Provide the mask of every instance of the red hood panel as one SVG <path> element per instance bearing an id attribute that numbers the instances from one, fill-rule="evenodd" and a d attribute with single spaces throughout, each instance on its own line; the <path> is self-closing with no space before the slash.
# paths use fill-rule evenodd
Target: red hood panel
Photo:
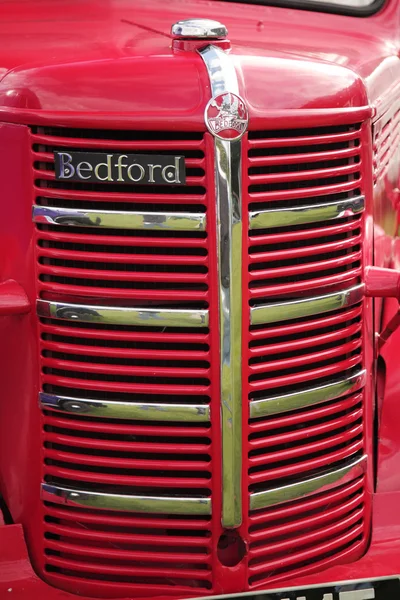
<path id="1" fill-rule="evenodd" d="M 308 108 L 328 108 L 362 106 L 376 100 L 377 81 L 392 79 L 399 66 L 394 43 L 395 33 L 387 24 L 399 21 L 394 1 L 379 16 L 363 19 L 305 11 L 198 0 L 176 1 L 147 0 L 144 9 L 142 0 L 78 0 L 68 2 L 28 1 L 17 0 L 0 5 L 0 35 L 3 43 L 0 49 L 0 107 L 68 112 L 144 113 L 161 116 L 176 112 L 200 124 L 208 83 L 201 60 L 194 52 L 174 53 L 169 36 L 170 26 L 179 19 L 203 16 L 219 19 L 227 25 L 238 70 L 241 74 L 242 91 L 253 111 Z"/>

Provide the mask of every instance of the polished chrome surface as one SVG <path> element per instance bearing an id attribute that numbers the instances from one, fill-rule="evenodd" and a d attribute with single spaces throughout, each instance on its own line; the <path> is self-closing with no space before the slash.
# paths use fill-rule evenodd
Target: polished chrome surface
<path id="1" fill-rule="evenodd" d="M 324 221 L 352 216 L 360 213 L 364 210 L 365 202 L 364 196 L 358 196 L 356 197 L 347 199 L 327 204 L 305 206 L 254 211 L 250 212 L 249 217 L 249 229 L 254 230 L 267 228 L 286 227 L 297 225 Z"/>
<path id="2" fill-rule="evenodd" d="M 347 464 L 337 469 L 330 470 L 322 474 L 304 480 L 279 487 L 257 492 L 250 494 L 250 510 L 256 510 L 272 506 L 323 492 L 360 476 L 366 471 L 367 461 L 367 456 L 365 455 L 347 463 Z"/>
<path id="3" fill-rule="evenodd" d="M 259 325 L 286 321 L 319 314 L 343 308 L 357 303 L 362 300 L 364 293 L 364 286 L 360 284 L 348 289 L 320 296 L 302 299 L 260 305 L 250 308 L 250 321 L 252 325 Z"/>
<path id="4" fill-rule="evenodd" d="M 114 400 L 100 400 L 85 398 L 79 398 L 66 396 L 62 396 L 40 392 L 39 397 L 40 405 L 42 409 L 50 409 L 80 415 L 103 418 L 114 418 L 127 420 L 189 422 L 208 422 L 210 419 L 210 407 L 206 405 L 174 404 L 141 402 L 125 402 Z"/>
<path id="5" fill-rule="evenodd" d="M 366 381 L 366 371 L 363 370 L 352 375 L 322 386 L 311 387 L 300 391 L 279 396 L 269 397 L 254 400 L 250 402 L 250 418 L 256 418 L 268 416 L 278 413 L 282 413 L 325 402 L 335 399 L 352 392 L 364 386 Z"/>
<path id="6" fill-rule="evenodd" d="M 208 327 L 208 310 L 166 309 L 112 307 L 85 305 L 43 300 L 37 300 L 37 313 L 40 317 L 82 322 L 130 326 L 177 327 Z"/>
<path id="7" fill-rule="evenodd" d="M 35 205 L 33 209 L 33 221 L 38 223 L 67 226 L 92 227 L 120 229 L 143 230 L 193 231 L 206 231 L 206 217 L 205 213 L 165 212 L 145 212 L 85 210 L 39 206 Z"/>
<path id="8" fill-rule="evenodd" d="M 174 24 L 171 29 L 171 35 L 176 38 L 199 39 L 224 39 L 228 34 L 228 30 L 224 25 L 217 21 L 209 19 L 194 18 L 194 19 L 181 20 Z"/>
<path id="9" fill-rule="evenodd" d="M 63 504 L 71 506 L 86 507 L 94 509 L 105 510 L 127 511 L 139 513 L 146 513 L 188 515 L 211 515 L 211 498 L 179 497 L 160 497 L 141 495 L 126 495 L 112 494 L 74 489 L 56 485 L 42 483 L 42 500 L 54 503 Z"/>
<path id="10" fill-rule="evenodd" d="M 241 197 L 241 141 L 229 141 L 215 138 L 215 166 L 217 209 L 217 242 L 219 289 L 220 349 L 221 418 L 222 438 L 222 526 L 229 528 L 238 527 L 242 521 L 241 477 L 242 465 L 242 340 L 242 230 Z M 235 68 L 230 58 L 219 48 L 208 46 L 200 51 L 208 72 L 210 80 L 212 97 L 224 92 L 238 93 L 238 83 Z"/>
<path id="11" fill-rule="evenodd" d="M 239 95 L 239 89 L 236 71 L 232 59 L 221 48 L 211 45 L 209 45 L 199 51 L 200 55 L 205 63 L 210 81 L 212 98 L 226 92 L 230 92 Z"/>

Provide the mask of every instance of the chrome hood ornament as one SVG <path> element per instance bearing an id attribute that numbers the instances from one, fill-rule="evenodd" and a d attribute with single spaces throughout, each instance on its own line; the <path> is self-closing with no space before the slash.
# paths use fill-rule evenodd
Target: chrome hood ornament
<path id="1" fill-rule="evenodd" d="M 171 30 L 171 34 L 174 38 L 185 39 L 206 39 L 213 40 L 224 39 L 227 37 L 228 31 L 226 27 L 222 24 L 220 22 L 209 19 L 194 18 L 186 20 L 179 21 L 172 26 Z"/>

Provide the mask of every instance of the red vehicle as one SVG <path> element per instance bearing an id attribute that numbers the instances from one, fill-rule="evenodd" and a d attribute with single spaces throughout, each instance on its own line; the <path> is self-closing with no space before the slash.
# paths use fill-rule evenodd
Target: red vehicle
<path id="1" fill-rule="evenodd" d="M 263 600 L 388 600 L 400 597 L 400 392 L 399 350 L 400 246 L 398 237 L 400 198 L 400 3 L 396 0 L 255 0 L 251 1 L 23 0 L 0 3 L 0 193 L 3 217 L 0 223 L 0 382 L 0 598 L 55 600 L 65 598 L 185 599 L 263 593 Z"/>

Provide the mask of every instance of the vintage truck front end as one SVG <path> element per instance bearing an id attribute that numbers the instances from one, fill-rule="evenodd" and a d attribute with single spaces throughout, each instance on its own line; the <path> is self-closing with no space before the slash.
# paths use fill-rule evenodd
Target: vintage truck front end
<path id="1" fill-rule="evenodd" d="M 0 527 L 0 598 L 190 598 L 261 593 L 269 600 L 364 600 L 398 598 L 400 565 L 399 386 L 395 321 L 387 328 L 398 307 L 399 259 L 398 230 L 400 109 L 399 5 L 390 0 L 372 15 L 328 14 L 311 7 L 269 7 L 255 3 L 151 0 L 143 6 L 138 2 L 15 3 L 2 6 L 0 68 L 0 169 L 2 216 L 0 223 L 0 384 L 0 481 L 4 522 Z"/>

